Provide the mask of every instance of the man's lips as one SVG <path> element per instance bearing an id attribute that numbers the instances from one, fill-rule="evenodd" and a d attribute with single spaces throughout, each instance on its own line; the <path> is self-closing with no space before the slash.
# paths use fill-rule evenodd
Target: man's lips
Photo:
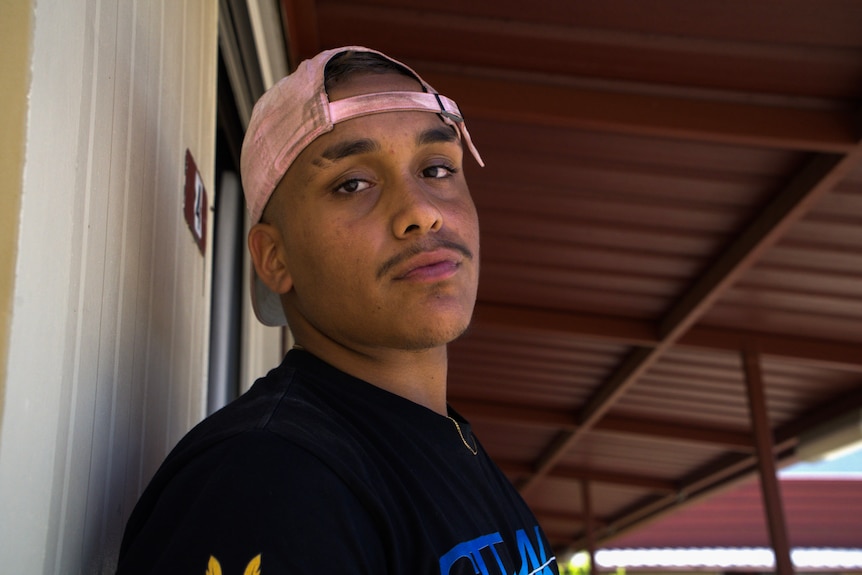
<path id="1" fill-rule="evenodd" d="M 447 249 L 439 249 L 430 252 L 426 252 L 409 259 L 401 269 L 397 271 L 394 280 L 439 280 L 446 279 L 456 272 L 464 258 L 460 253 Z"/>
<path id="2" fill-rule="evenodd" d="M 473 259 L 473 254 L 469 249 L 459 242 L 443 239 L 434 239 L 433 241 L 415 244 L 386 261 L 378 270 L 377 277 L 382 278 L 391 273 L 395 279 L 420 278 L 432 279 L 438 276 L 448 276 L 453 274 L 465 259 Z"/>

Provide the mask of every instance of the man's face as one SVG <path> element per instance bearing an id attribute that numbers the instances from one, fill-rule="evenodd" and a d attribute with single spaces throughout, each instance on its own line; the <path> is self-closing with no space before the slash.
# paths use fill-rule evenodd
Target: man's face
<path id="1" fill-rule="evenodd" d="M 453 129 L 434 114 L 426 112 L 387 112 L 346 120 L 305 148 L 286 174 L 266 215 L 280 227 L 292 287 L 282 296 L 292 328 L 314 330 L 343 346 L 359 351 L 386 348 L 419 350 L 443 345 L 459 336 L 469 324 L 476 298 L 479 262 L 479 236 L 477 215 L 464 177 L 462 149 Z M 330 91 L 331 101 L 365 93 L 405 90 L 419 91 L 418 82 L 396 74 L 367 74 L 355 76 Z"/>

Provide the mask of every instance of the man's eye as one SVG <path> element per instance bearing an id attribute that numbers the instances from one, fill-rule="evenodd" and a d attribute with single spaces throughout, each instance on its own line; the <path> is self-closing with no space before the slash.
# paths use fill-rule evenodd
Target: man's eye
<path id="1" fill-rule="evenodd" d="M 352 179 L 344 182 L 335 188 L 335 192 L 339 193 L 350 194 L 356 193 L 364 190 L 370 187 L 370 183 L 359 179 Z"/>
<path id="2" fill-rule="evenodd" d="M 455 173 L 455 169 L 445 165 L 435 165 L 424 169 L 422 172 L 423 177 L 436 179 L 440 178 L 444 178 L 449 176 Z"/>

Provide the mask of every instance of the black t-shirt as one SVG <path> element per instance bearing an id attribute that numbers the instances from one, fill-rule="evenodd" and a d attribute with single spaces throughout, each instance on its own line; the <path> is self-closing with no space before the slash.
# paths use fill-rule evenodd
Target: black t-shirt
<path id="1" fill-rule="evenodd" d="M 118 573 L 238 574 L 259 572 L 265 575 L 336 573 L 380 575 L 478 575 L 555 575 L 559 571 L 547 540 L 523 500 L 483 450 L 464 419 L 450 411 L 459 424 L 424 407 L 341 372 L 304 351 L 293 350 L 280 366 L 255 383 L 250 391 L 194 428 L 169 455 L 140 499 L 128 523 L 121 550 Z"/>

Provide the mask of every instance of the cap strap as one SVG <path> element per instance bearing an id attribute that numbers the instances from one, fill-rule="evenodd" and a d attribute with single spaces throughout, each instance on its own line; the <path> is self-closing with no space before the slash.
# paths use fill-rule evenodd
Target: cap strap
<path id="1" fill-rule="evenodd" d="M 470 151 L 481 167 L 485 165 L 472 142 L 459 109 L 454 101 L 442 95 L 422 92 L 402 91 L 364 94 L 328 103 L 330 119 L 333 125 L 357 117 L 378 113 L 398 111 L 425 111 L 439 114 L 445 123 L 449 124 L 456 128 Z"/>

